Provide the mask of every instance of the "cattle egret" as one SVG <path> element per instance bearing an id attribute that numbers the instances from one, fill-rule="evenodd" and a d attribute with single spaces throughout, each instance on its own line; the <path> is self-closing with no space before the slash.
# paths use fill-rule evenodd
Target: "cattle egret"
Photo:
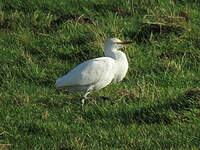
<path id="1" fill-rule="evenodd" d="M 112 82 L 116 83 L 117 82 L 121 81 L 125 76 L 128 70 L 128 62 L 126 56 L 124 52 L 117 50 L 122 47 L 126 44 L 132 43 L 134 42 L 126 41 L 122 41 L 116 38 L 112 38 L 108 40 L 107 40 L 104 46 L 104 51 L 105 57 L 101 57 L 88 60 L 80 64 L 65 75 L 56 80 L 55 87 L 58 88 L 65 88 L 72 91 L 81 91 L 84 93 L 83 98 L 81 101 L 83 106 L 85 100 L 90 92 L 94 90 L 99 90 L 103 88 Z"/>

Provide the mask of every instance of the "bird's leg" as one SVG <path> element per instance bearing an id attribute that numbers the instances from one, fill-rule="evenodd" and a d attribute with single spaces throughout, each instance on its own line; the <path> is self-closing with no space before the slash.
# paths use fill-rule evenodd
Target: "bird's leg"
<path id="1" fill-rule="evenodd" d="M 82 107 L 85 103 L 85 99 L 87 99 L 87 95 L 91 92 L 90 91 L 86 91 L 84 95 L 82 100 L 81 101 Z"/>

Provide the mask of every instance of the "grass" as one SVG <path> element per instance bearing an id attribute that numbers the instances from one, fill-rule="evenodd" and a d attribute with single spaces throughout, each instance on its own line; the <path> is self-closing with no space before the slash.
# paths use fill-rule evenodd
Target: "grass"
<path id="1" fill-rule="evenodd" d="M 46 1 L 16 0 L 13 4 L 13 0 L 3 0 L 0 4 L 0 130 L 0 149 L 58 149 L 62 150 L 81 149 L 199 149 L 200 145 L 200 46 L 200 3 L 196 1 L 168 1 L 160 0 L 156 1 L 146 0 L 139 1 L 89 0 L 85 1 L 77 0 L 69 1 L 61 0 L 56 2 L 52 0 Z M 81 94 L 54 89 L 54 84 L 57 78 L 63 75 L 83 61 L 103 55 L 102 47 L 105 40 L 112 37 L 116 37 L 123 40 L 132 40 L 136 42 L 124 49 L 128 57 L 129 63 L 129 71 L 124 80 L 118 84 L 112 84 L 100 91 L 91 93 L 92 96 L 106 96 L 111 97 L 112 101 L 105 101 L 101 99 L 86 101 L 86 105 L 82 108 L 80 104 Z"/>

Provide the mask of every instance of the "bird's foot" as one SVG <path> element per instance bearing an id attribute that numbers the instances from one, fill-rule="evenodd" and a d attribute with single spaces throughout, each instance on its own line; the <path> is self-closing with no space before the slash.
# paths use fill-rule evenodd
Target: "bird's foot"
<path id="1" fill-rule="evenodd" d="M 92 96 L 94 97 L 89 97 L 86 99 L 95 100 L 100 100 L 107 101 L 105 100 L 112 101 L 112 99 L 108 97 L 104 96 Z"/>
<path id="2" fill-rule="evenodd" d="M 95 101 L 94 102 L 96 105 L 96 100 L 99 100 L 100 99 L 104 101 L 112 101 L 112 98 L 104 96 L 94 96 L 90 97 L 87 97 L 88 101 L 89 100 Z M 81 101 L 81 105 L 84 106 L 85 102 L 85 98 L 84 97 Z"/>
<path id="3" fill-rule="evenodd" d="M 97 100 L 102 100 L 106 101 L 106 100 L 110 101 L 113 100 L 109 97 L 103 96 L 93 96 L 95 97 L 90 97 L 90 99 Z"/>
<path id="4" fill-rule="evenodd" d="M 108 100 L 108 101 L 112 101 L 112 98 L 104 96 L 99 96 L 99 99 L 101 99 L 105 101 Z"/>

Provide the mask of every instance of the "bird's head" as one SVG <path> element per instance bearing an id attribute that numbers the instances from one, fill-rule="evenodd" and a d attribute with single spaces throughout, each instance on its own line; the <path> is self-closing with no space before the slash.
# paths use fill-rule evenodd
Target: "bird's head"
<path id="1" fill-rule="evenodd" d="M 107 40 L 104 46 L 104 50 L 110 50 L 108 51 L 116 50 L 120 48 L 125 46 L 127 44 L 134 43 L 130 41 L 122 41 L 116 38 L 112 38 L 108 40 Z"/>

